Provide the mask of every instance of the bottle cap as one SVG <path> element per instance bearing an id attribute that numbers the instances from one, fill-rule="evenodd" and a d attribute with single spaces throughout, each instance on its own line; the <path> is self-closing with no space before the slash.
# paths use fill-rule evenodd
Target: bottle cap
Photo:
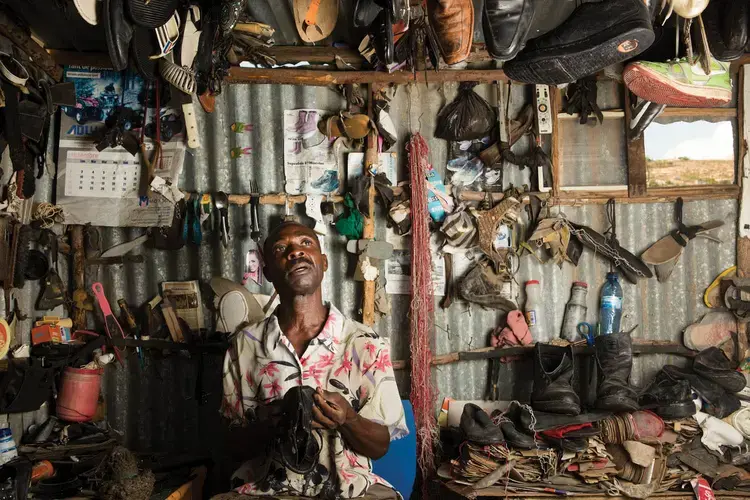
<path id="1" fill-rule="evenodd" d="M 586 282 L 580 281 L 574 281 L 573 284 L 573 286 L 580 286 L 578 287 L 588 288 L 588 284 Z"/>
<path id="2" fill-rule="evenodd" d="M 526 286 L 531 285 L 537 285 L 541 283 L 537 280 L 530 280 L 525 283 Z"/>

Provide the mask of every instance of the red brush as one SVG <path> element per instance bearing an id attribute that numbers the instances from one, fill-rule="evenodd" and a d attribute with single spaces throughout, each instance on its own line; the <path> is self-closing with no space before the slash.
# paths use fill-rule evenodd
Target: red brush
<path id="1" fill-rule="evenodd" d="M 119 323 L 113 314 L 109 303 L 104 293 L 103 286 L 100 282 L 94 282 L 92 286 L 93 293 L 104 316 L 105 322 L 105 329 L 108 337 L 112 339 L 113 335 L 117 335 L 121 338 L 125 338 L 124 333 Z M 120 353 L 116 346 L 113 346 L 115 355 L 121 366 L 125 366 Z"/>

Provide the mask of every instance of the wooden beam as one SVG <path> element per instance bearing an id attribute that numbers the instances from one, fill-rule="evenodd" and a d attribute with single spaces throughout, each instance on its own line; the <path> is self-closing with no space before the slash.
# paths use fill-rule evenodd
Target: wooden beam
<path id="1" fill-rule="evenodd" d="M 527 355 L 533 352 L 535 344 L 531 345 L 501 348 L 488 347 L 466 351 L 454 352 L 433 357 L 432 366 L 437 366 L 455 363 L 461 361 L 470 361 L 492 359 L 509 356 Z M 667 354 L 678 355 L 691 358 L 695 356 L 695 351 L 686 348 L 682 344 L 666 341 L 632 338 L 633 354 Z M 581 355 L 594 355 L 594 349 L 590 346 L 582 344 L 573 346 L 574 354 Z M 405 369 L 409 365 L 409 360 L 397 360 L 393 362 L 393 369 Z"/>
<path id="2" fill-rule="evenodd" d="M 63 70 L 45 50 L 45 49 L 32 39 L 27 32 L 15 24 L 4 12 L 0 11 L 0 35 L 4 36 L 26 53 L 30 57 L 30 62 L 46 73 L 56 81 L 61 81 L 63 74 Z M 29 61 L 21 61 L 23 65 Z"/>
<path id="3" fill-rule="evenodd" d="M 375 190 L 373 182 L 373 167 L 377 166 L 378 160 L 378 134 L 377 130 L 371 130 L 367 136 L 366 148 L 364 158 L 364 173 L 370 181 L 368 188 L 368 214 L 364 217 L 363 239 L 368 240 L 375 240 Z M 375 322 L 375 303 L 376 281 L 364 279 L 363 288 L 363 323 L 368 326 L 373 326 Z M 368 87 L 368 114 L 372 119 L 374 111 L 373 106 L 375 96 L 374 93 L 373 84 Z"/>
<path id="4" fill-rule="evenodd" d="M 741 107 L 740 152 L 739 164 L 741 168 L 739 175 L 741 187 L 740 203 L 738 216 L 737 255 L 737 275 L 743 278 L 750 277 L 750 157 L 747 153 L 747 141 L 750 136 L 750 120 L 744 119 L 750 112 L 750 71 L 750 65 L 746 65 L 741 68 L 740 75 L 740 85 L 741 93 L 738 97 L 738 103 Z M 748 352 L 748 325 L 740 325 L 744 328 L 738 328 L 738 359 L 744 359 Z"/>
<path id="5" fill-rule="evenodd" d="M 628 186 L 628 193 L 629 197 L 641 197 L 646 195 L 647 185 L 647 171 L 646 164 L 645 143 L 643 134 L 637 139 L 631 141 L 629 130 L 632 117 L 631 99 L 629 90 L 625 87 L 624 98 L 624 110 L 625 116 L 624 130 L 627 154 Z"/>
<path id="6" fill-rule="evenodd" d="M 326 67 L 319 70 L 309 69 L 255 69 L 232 66 L 225 81 L 231 83 L 281 84 L 316 86 L 375 83 L 383 84 L 430 83 L 458 82 L 467 81 L 487 82 L 504 81 L 508 80 L 503 70 L 448 70 L 421 72 L 414 73 L 406 71 L 398 71 L 391 73 L 376 71 L 332 71 Z"/>
<path id="7" fill-rule="evenodd" d="M 559 196 L 555 198 L 555 202 L 563 205 L 572 206 L 592 204 L 603 204 L 612 199 L 619 203 L 631 204 L 636 203 L 652 203 L 673 202 L 678 198 L 682 198 L 686 201 L 707 200 L 737 199 L 741 190 L 738 185 L 706 185 L 702 186 L 690 186 L 649 189 L 644 196 L 630 197 L 625 189 L 600 190 L 598 189 L 586 190 L 566 191 L 567 188 L 562 188 Z"/>

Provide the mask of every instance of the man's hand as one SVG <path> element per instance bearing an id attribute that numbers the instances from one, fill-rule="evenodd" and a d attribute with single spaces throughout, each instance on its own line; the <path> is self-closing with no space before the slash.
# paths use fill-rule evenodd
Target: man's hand
<path id="1" fill-rule="evenodd" d="M 340 393 L 325 391 L 318 387 L 314 396 L 315 407 L 313 405 L 313 427 L 334 430 L 357 419 L 357 414 L 347 400 Z"/>

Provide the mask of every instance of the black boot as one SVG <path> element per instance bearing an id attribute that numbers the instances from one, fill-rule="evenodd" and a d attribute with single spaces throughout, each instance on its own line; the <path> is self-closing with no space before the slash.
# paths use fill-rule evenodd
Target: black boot
<path id="1" fill-rule="evenodd" d="M 639 54 L 649 47 L 654 40 L 649 11 L 643 0 L 607 0 L 597 2 L 585 3 L 576 9 L 565 22 L 547 34 L 529 41 L 525 49 L 514 59 L 506 63 L 503 68 L 510 79 L 526 83 L 551 84 L 569 83 L 593 74 L 610 65 L 622 62 Z"/>
<path id="2" fill-rule="evenodd" d="M 534 386 L 531 398 L 531 404 L 533 409 L 546 412 L 570 415 L 578 415 L 580 411 L 580 401 L 571 384 L 574 372 L 573 354 L 571 347 L 563 347 L 537 343 L 535 347 L 534 358 Z"/>
<path id="3" fill-rule="evenodd" d="M 671 420 L 685 418 L 694 415 L 696 411 L 695 405 L 692 399 L 690 385 L 687 381 L 673 378 L 666 371 L 660 370 L 654 379 L 641 396 L 639 402 L 643 409 L 651 409 L 658 415 L 664 419 Z"/>
<path id="4" fill-rule="evenodd" d="M 508 408 L 500 417 L 500 426 L 507 443 L 514 448 L 523 449 L 533 449 L 538 446 L 534 437 L 534 429 L 524 428 L 520 417 L 525 410 L 518 402 L 513 401 Z M 497 414 L 493 412 L 493 417 Z"/>
<path id="5" fill-rule="evenodd" d="M 666 365 L 661 369 L 673 379 L 687 381 L 693 390 L 696 392 L 703 402 L 703 410 L 707 413 L 718 418 L 724 418 L 740 408 L 740 402 L 737 396 L 727 391 L 721 386 L 703 377 L 698 375 L 691 370 L 682 368 L 672 365 Z"/>
<path id="6" fill-rule="evenodd" d="M 709 380 L 721 386 L 728 391 L 735 394 L 745 388 L 746 384 L 746 379 L 742 374 L 733 369 L 730 361 L 722 350 L 716 347 L 711 347 L 698 353 L 693 360 L 693 371 L 704 378 Z"/>
<path id="7" fill-rule="evenodd" d="M 466 439 L 473 442 L 483 445 L 490 445 L 502 443 L 505 439 L 502 430 L 492 422 L 489 416 L 483 409 L 476 405 L 468 402 L 464 407 L 460 421 L 460 427 Z"/>
<path id="8" fill-rule="evenodd" d="M 744 45 L 737 46 L 741 40 L 742 32 L 736 34 L 740 36 L 732 36 L 726 24 L 727 14 L 732 10 L 730 7 L 733 0 L 712 0 L 701 15 L 703 21 L 710 50 L 713 57 L 721 61 L 733 61 L 740 58 L 745 51 Z M 692 32 L 694 37 L 700 37 L 700 32 L 696 25 Z M 747 39 L 747 27 L 743 32 Z M 727 40 L 732 42 L 732 46 L 727 44 Z M 746 0 L 739 0 L 743 2 Z"/>
<path id="9" fill-rule="evenodd" d="M 633 411 L 638 410 L 637 395 L 630 385 L 629 381 L 632 365 L 632 342 L 628 333 L 619 333 L 618 334 L 600 335 L 595 338 L 595 347 L 597 364 L 599 376 L 598 382 L 596 408 L 611 411 Z"/>
<path id="10" fill-rule="evenodd" d="M 513 59 L 524 46 L 528 37 L 529 31 L 534 14 L 535 8 L 534 0 L 485 0 L 482 15 L 482 21 L 483 31 L 488 52 L 495 59 L 505 61 Z"/>

